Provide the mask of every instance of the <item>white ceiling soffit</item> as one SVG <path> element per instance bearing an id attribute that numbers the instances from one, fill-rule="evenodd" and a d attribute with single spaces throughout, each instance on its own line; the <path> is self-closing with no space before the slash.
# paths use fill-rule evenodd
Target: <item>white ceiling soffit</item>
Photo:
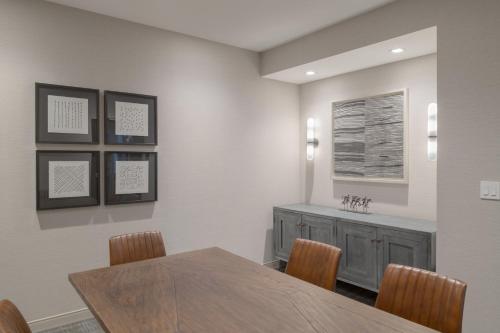
<path id="1" fill-rule="evenodd" d="M 282 44 L 328 26 L 364 13 L 394 1 L 395 0 L 47 0 L 52 2 L 126 20 L 227 44 L 256 51 L 262 51 Z"/>
<path id="2" fill-rule="evenodd" d="M 277 72 L 269 74 L 263 77 L 281 81 L 299 84 L 310 82 L 346 73 L 368 68 L 421 56 L 436 53 L 437 51 L 437 31 L 436 27 L 432 27 L 426 29 L 353 50 L 340 54 Z M 395 54 L 390 51 L 397 48 L 401 48 L 405 52 Z M 309 76 L 305 74 L 309 71 L 313 71 L 317 74 Z"/>

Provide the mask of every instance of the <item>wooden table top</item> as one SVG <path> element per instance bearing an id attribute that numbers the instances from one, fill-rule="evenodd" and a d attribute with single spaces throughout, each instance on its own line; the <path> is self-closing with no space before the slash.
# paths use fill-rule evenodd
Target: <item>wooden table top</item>
<path id="1" fill-rule="evenodd" d="M 330 332 L 360 333 L 373 332 L 430 333 L 435 331 L 323 289 L 217 248 L 212 248 L 78 273 L 70 274 L 69 279 L 105 331 L 114 333 L 193 332 L 235 333 L 244 332 Z"/>

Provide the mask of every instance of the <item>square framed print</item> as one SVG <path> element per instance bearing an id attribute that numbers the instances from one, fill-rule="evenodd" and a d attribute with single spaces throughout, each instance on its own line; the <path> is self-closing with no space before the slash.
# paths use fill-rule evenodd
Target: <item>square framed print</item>
<path id="1" fill-rule="evenodd" d="M 332 164 L 332 176 L 334 180 L 349 181 L 376 182 L 400 184 L 407 184 L 409 179 L 408 170 L 408 97 L 407 88 L 402 90 L 379 95 L 332 103 L 332 145 L 333 149 Z"/>
<path id="2" fill-rule="evenodd" d="M 36 152 L 36 190 L 37 196 L 36 201 L 38 210 L 92 206 L 96 206 L 100 204 L 100 153 L 97 151 L 58 151 L 40 150 Z"/>
<path id="3" fill-rule="evenodd" d="M 36 117 L 36 143 L 86 144 L 99 144 L 99 90 L 94 89 L 55 85 L 43 83 L 35 83 Z"/>
<path id="4" fill-rule="evenodd" d="M 110 91 L 104 91 L 105 118 L 105 144 L 120 145 L 157 145 L 157 97 L 153 96 L 127 93 Z"/>
<path id="5" fill-rule="evenodd" d="M 105 152 L 105 204 L 109 205 L 114 204 L 120 204 L 157 201 L 157 152 Z"/>

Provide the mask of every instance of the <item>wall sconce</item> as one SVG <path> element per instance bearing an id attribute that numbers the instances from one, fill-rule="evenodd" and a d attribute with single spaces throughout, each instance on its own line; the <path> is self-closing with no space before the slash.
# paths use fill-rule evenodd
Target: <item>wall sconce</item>
<path id="1" fill-rule="evenodd" d="M 313 118 L 308 118 L 307 121 L 307 131 L 306 140 L 307 146 L 306 150 L 307 160 L 311 161 L 312 160 L 314 159 L 314 150 L 317 145 L 318 145 L 318 141 L 315 137 L 315 119 Z"/>
<path id="2" fill-rule="evenodd" d="M 428 160 L 433 161 L 437 160 L 437 103 L 430 103 L 428 106 L 428 145 L 427 150 L 428 156 Z"/>

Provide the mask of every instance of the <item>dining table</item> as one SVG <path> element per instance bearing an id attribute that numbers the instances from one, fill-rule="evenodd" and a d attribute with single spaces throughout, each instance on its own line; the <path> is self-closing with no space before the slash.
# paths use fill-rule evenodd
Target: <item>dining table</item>
<path id="1" fill-rule="evenodd" d="M 139 333 L 169 332 L 196 333 L 282 332 L 379 333 L 431 333 L 436 331 L 298 279 L 276 270 L 259 264 L 219 248 L 215 247 L 70 274 L 69 280 L 102 327 L 105 332 L 120 333 L 134 332 Z"/>

